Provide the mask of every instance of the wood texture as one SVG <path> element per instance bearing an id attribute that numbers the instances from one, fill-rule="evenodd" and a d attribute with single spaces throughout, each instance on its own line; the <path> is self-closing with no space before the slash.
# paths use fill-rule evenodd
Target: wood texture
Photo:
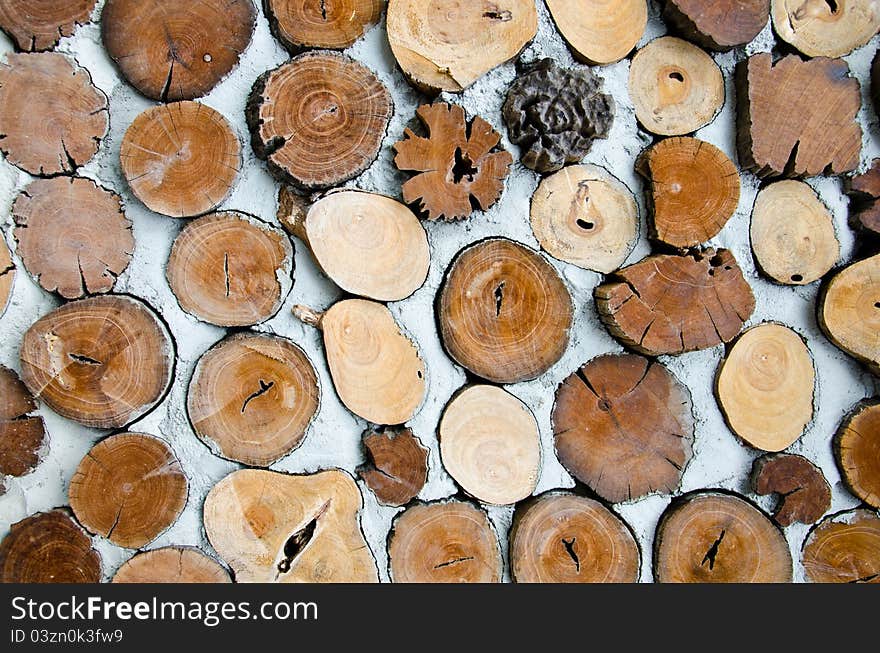
<path id="1" fill-rule="evenodd" d="M 873 160 L 869 169 L 863 173 L 845 179 L 844 186 L 846 192 L 850 198 L 849 224 L 863 234 L 872 235 L 880 235 L 880 158 Z"/>
<path id="2" fill-rule="evenodd" d="M 796 522 L 811 524 L 819 520 L 831 507 L 831 488 L 820 468 L 803 456 L 792 454 L 769 454 L 755 460 L 752 469 L 752 485 L 756 493 L 762 495 L 779 494 L 779 501 L 774 512 L 774 520 L 782 526 L 788 526 Z"/>
<path id="3" fill-rule="evenodd" d="M 9 304 L 12 297 L 16 272 L 16 266 L 4 238 L 0 237 L 0 318 L 4 314 Z"/>
<path id="4" fill-rule="evenodd" d="M 880 519 L 874 512 L 864 509 L 856 509 L 827 517 L 811 531 L 803 545 L 803 565 L 807 580 L 817 583 L 880 583 Z"/>
<path id="5" fill-rule="evenodd" d="M 71 36 L 79 25 L 89 22 L 91 13 L 95 6 L 97 0 L 0 0 L 0 29 L 12 39 L 19 50 L 32 52 L 54 49 L 61 38 Z"/>
<path id="6" fill-rule="evenodd" d="M 279 189 L 278 198 L 278 208 L 276 212 L 276 217 L 284 229 L 293 236 L 303 232 L 302 227 L 311 204 L 309 198 L 299 193 L 298 190 L 286 185 L 282 184 Z"/>
<path id="7" fill-rule="evenodd" d="M 843 422 L 837 432 L 834 442 L 835 459 L 843 481 L 852 494 L 860 499 L 866 504 L 876 509 L 880 509 L 880 405 L 875 401 L 861 403 Z"/>
<path id="8" fill-rule="evenodd" d="M 112 579 L 112 583 L 170 583 L 174 584 L 193 583 L 203 584 L 214 583 L 231 583 L 232 579 L 224 567 L 198 549 L 192 547 L 172 546 L 138 553 L 124 563 L 118 570 Z"/>
<path id="9" fill-rule="evenodd" d="M 866 44 L 880 29 L 880 11 L 873 0 L 771 0 L 771 13 L 774 30 L 779 37 L 809 57 L 841 57 Z"/>
<path id="10" fill-rule="evenodd" d="M 373 493 L 381 504 L 389 506 L 403 506 L 416 497 L 427 482 L 429 449 L 425 447 L 409 428 L 369 429 L 364 435 L 363 442 L 367 456 L 367 463 L 358 468 L 358 474 Z"/>
<path id="11" fill-rule="evenodd" d="M 736 46 L 748 44 L 763 30 L 769 20 L 770 0 L 713 0 L 709 2 L 702 0 L 667 0 L 664 4 L 663 19 L 685 37 L 703 47 L 724 52 Z"/>
<path id="12" fill-rule="evenodd" d="M 643 35 L 647 22 L 647 1 L 641 0 L 547 0 L 547 6 L 558 30 L 569 45 L 575 57 L 590 64 L 601 65 L 614 63 L 626 57 Z"/>
<path id="13" fill-rule="evenodd" d="M 264 0 L 263 5 L 272 33 L 284 46 L 295 52 L 303 48 L 315 48 L 344 49 L 349 47 L 380 19 L 385 3 L 380 0 Z"/>
<path id="14" fill-rule="evenodd" d="M 43 418 L 34 414 L 38 408 L 35 400 L 14 371 L 0 365 L 0 476 L 5 475 L 18 477 L 23 476 L 35 469 L 48 446 L 48 436 Z"/>

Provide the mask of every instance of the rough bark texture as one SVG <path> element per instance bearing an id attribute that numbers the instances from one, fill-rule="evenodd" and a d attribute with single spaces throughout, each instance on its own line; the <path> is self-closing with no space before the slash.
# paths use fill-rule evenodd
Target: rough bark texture
<path id="1" fill-rule="evenodd" d="M 231 583 L 232 579 L 226 569 L 214 560 L 197 549 L 192 547 L 172 546 L 139 553 L 128 560 L 120 567 L 112 579 L 112 583 L 170 583 L 174 584 L 193 583 L 203 584 L 214 583 Z"/>
<path id="2" fill-rule="evenodd" d="M 771 0 L 771 13 L 775 32 L 782 39 L 809 57 L 841 57 L 866 44 L 880 29 L 880 12 L 874 0 Z"/>
<path id="3" fill-rule="evenodd" d="M 850 225 L 864 234 L 875 236 L 880 235 L 880 158 L 872 160 L 871 166 L 866 172 L 846 179 L 844 187 L 850 198 Z"/>
<path id="4" fill-rule="evenodd" d="M 374 494 L 381 504 L 389 506 L 403 506 L 416 497 L 427 482 L 429 451 L 408 427 L 387 429 L 369 430 L 364 435 L 363 442 L 367 455 L 367 463 L 358 468 L 358 474 Z"/>
<path id="5" fill-rule="evenodd" d="M 812 524 L 819 520 L 831 506 L 831 488 L 820 468 L 803 456 L 792 454 L 769 454 L 755 460 L 752 469 L 752 485 L 756 493 L 761 495 L 778 494 L 780 498 L 774 513 L 774 520 L 782 526 L 788 526 L 795 522 Z"/>
<path id="6" fill-rule="evenodd" d="M 803 563 L 806 579 L 817 583 L 880 583 L 880 519 L 874 512 L 864 509 L 857 509 L 828 516 L 810 532 L 803 545 Z"/>
<path id="7" fill-rule="evenodd" d="M 575 57 L 589 63 L 598 65 L 611 64 L 624 58 L 637 44 L 644 32 L 647 22 L 647 2 L 643 0 L 619 0 L 612 2 L 605 0 L 547 0 L 547 6 L 554 21 L 563 38 L 567 41 Z"/>
<path id="8" fill-rule="evenodd" d="M 276 214 L 277 219 L 284 229 L 293 236 L 303 232 L 302 225 L 303 225 L 311 203 L 308 197 L 304 196 L 291 187 L 282 184 L 279 189 L 278 200 L 278 208 Z"/>
<path id="9" fill-rule="evenodd" d="M 12 39 L 18 50 L 32 52 L 54 49 L 61 38 L 73 35 L 78 26 L 89 22 L 91 13 L 95 6 L 97 0 L 0 0 L 0 28 Z"/>
<path id="10" fill-rule="evenodd" d="M 380 0 L 263 0 L 263 7 L 273 35 L 286 47 L 295 53 L 302 48 L 315 48 L 344 49 L 349 47 L 380 19 L 385 3 Z"/>
<path id="11" fill-rule="evenodd" d="M 713 0 L 709 3 L 704 0 L 666 0 L 663 12 L 663 19 L 685 37 L 706 48 L 719 51 L 726 51 L 736 46 L 747 44 L 755 38 L 767 24 L 769 18 L 770 0 Z"/>
<path id="12" fill-rule="evenodd" d="M 43 418 L 33 414 L 37 409 L 36 402 L 31 394 L 13 371 L 0 364 L 0 475 L 22 476 L 33 470 L 40 462 L 41 456 L 47 445 L 48 439 Z"/>
<path id="13" fill-rule="evenodd" d="M 0 237 L 0 318 L 4 314 L 12 296 L 16 271 L 16 267 L 4 238 Z"/>
<path id="14" fill-rule="evenodd" d="M 875 401 L 860 404 L 843 422 L 836 435 L 834 442 L 835 458 L 843 480 L 849 490 L 866 504 L 876 509 L 880 509 L 880 405 Z"/>

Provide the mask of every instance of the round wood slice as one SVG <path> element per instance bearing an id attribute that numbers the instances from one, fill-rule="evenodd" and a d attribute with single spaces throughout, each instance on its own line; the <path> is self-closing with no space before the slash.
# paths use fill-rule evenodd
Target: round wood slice
<path id="1" fill-rule="evenodd" d="M 880 583 L 880 518 L 873 512 L 863 508 L 828 516 L 810 532 L 803 545 L 803 564 L 806 577 L 809 581 L 820 583 Z"/>
<path id="2" fill-rule="evenodd" d="M 108 53 L 130 84 L 147 97 L 164 102 L 191 99 L 205 95 L 230 73 L 251 41 L 257 14 L 252 0 L 200 0 L 196 2 L 169 2 L 165 0 L 108 0 L 104 6 L 101 21 L 103 43 Z"/>
<path id="3" fill-rule="evenodd" d="M 812 524 L 819 520 L 831 506 L 831 489 L 821 469 L 802 456 L 791 454 L 769 454 L 755 460 L 752 470 L 752 485 L 759 495 L 778 494 L 780 499 L 774 514 L 775 521 L 782 526 L 788 526 L 796 521 L 806 524 Z"/>
<path id="4" fill-rule="evenodd" d="M 558 29 L 576 57 L 590 64 L 601 65 L 614 63 L 626 57 L 642 37 L 647 23 L 647 0 L 547 0 L 547 6 Z"/>
<path id="5" fill-rule="evenodd" d="M 335 186 L 360 174 L 374 161 L 382 144 L 393 109 L 391 96 L 378 77 L 361 63 L 336 52 L 318 51 L 303 54 L 257 78 L 248 101 L 246 114 L 255 153 L 266 161 L 273 175 L 302 189 L 313 190 Z"/>
<path id="6" fill-rule="evenodd" d="M 592 499 L 565 493 L 552 492 L 536 498 L 515 511 L 510 536 L 511 574 L 517 583 L 634 583 L 638 581 L 640 566 L 640 552 L 634 536 L 624 521 L 599 502 Z"/>
<path id="7" fill-rule="evenodd" d="M 672 37 L 662 37 L 653 41 L 636 53 L 631 64 L 629 78 L 629 92 L 639 122 L 650 132 L 663 136 L 688 134 L 696 131 L 711 122 L 722 108 L 725 98 L 724 80 L 720 69 L 713 59 L 701 49 L 683 40 Z"/>
<path id="8" fill-rule="evenodd" d="M 524 403 L 500 387 L 488 385 L 472 385 L 459 392 L 446 406 L 438 427 L 441 457 L 444 467 L 457 483 L 470 495 L 484 503 L 500 505 L 512 504 L 531 495 L 536 488 L 541 466 L 541 448 L 539 428 L 535 417 Z"/>
<path id="9" fill-rule="evenodd" d="M 783 534 L 759 509 L 742 497 L 710 491 L 701 491 L 673 502 L 661 516 L 654 541 L 654 580 L 661 583 L 787 583 L 792 581 L 792 562 L 790 550 Z"/>
<path id="10" fill-rule="evenodd" d="M 358 474 L 383 505 L 396 506 L 403 506 L 417 496 L 427 481 L 429 452 L 409 428 L 397 428 L 366 431 L 363 441 L 367 454 L 368 463 L 358 468 Z"/>
<path id="11" fill-rule="evenodd" d="M 0 475 L 22 476 L 35 469 L 47 447 L 48 439 L 43 418 L 33 414 L 38 409 L 34 398 L 14 372 L 0 364 Z"/>
<path id="12" fill-rule="evenodd" d="M 467 248 L 458 255 L 451 267 L 441 290 L 438 316 L 442 339 L 447 351 L 455 361 L 478 376 L 497 383 L 513 383 L 536 378 L 545 372 L 559 360 L 567 348 L 573 317 L 572 301 L 568 291 L 555 269 L 541 255 L 522 245 L 501 237 L 480 242 Z"/>
<path id="13" fill-rule="evenodd" d="M 164 441 L 152 436 L 138 433 L 122 433 L 103 440 L 96 444 L 82 460 L 70 482 L 69 494 L 70 504 L 79 522 L 90 532 L 103 536 L 116 545 L 129 548 L 139 548 L 151 542 L 175 522 L 186 504 L 188 491 L 187 477 L 173 451 Z"/>
<path id="14" fill-rule="evenodd" d="M 434 0 L 428 3 L 417 0 L 389 0 L 387 15 L 387 33 L 392 52 L 403 72 L 412 84 L 426 92 L 460 92 L 493 68 L 514 58 L 535 37 L 537 30 L 537 12 L 533 0 L 483 0 L 473 3 L 463 3 L 458 0 Z"/>
<path id="15" fill-rule="evenodd" d="M 190 547 L 172 546 L 136 554 L 122 565 L 112 579 L 112 583 L 171 583 L 175 584 L 192 583 L 204 584 L 215 583 L 231 583 L 232 579 L 224 567 L 198 549 Z"/>
<path id="16" fill-rule="evenodd" d="M 428 504 L 417 504 L 400 513 L 394 521 L 389 541 L 389 567 L 392 581 L 396 583 L 499 583 L 502 576 L 502 557 L 495 531 L 483 510 L 471 504 L 454 500 Z"/>
<path id="17" fill-rule="evenodd" d="M 771 184 L 760 191 L 756 199 L 751 220 L 751 242 L 756 262 L 763 273 L 778 283 L 789 285 L 806 285 L 818 280 L 832 268 L 840 256 L 840 246 L 835 233 L 832 216 L 829 210 L 810 186 L 803 182 L 792 180 L 787 180 Z"/>
<path id="18" fill-rule="evenodd" d="M 93 158 L 109 128 L 108 100 L 104 93 L 95 87 L 87 70 L 61 54 L 60 53 L 10 54 L 0 68 L 0 149 L 8 162 L 33 175 L 46 176 L 70 174 Z"/>
<path id="19" fill-rule="evenodd" d="M 97 0 L 0 0 L 0 28 L 12 39 L 19 50 L 33 52 L 53 49 L 62 37 L 72 36 L 79 25 L 89 22 L 91 13 L 95 6 Z"/>
<path id="20" fill-rule="evenodd" d="M 12 296 L 16 271 L 16 267 L 4 238 L 0 236 L 0 317 L 4 314 L 8 306 Z"/>
<path id="21" fill-rule="evenodd" d="M 272 33 L 286 48 L 296 51 L 302 48 L 315 48 L 344 49 L 349 47 L 380 19 L 385 4 L 380 0 L 264 0 L 264 8 Z"/>
<path id="22" fill-rule="evenodd" d="M 566 167 L 542 180 L 532 198 L 530 216 L 532 229 L 542 248 L 556 258 L 586 269 L 604 273 L 612 272 L 621 266 L 634 249 L 639 237 L 639 212 L 635 199 L 629 188 L 605 169 L 594 165 L 577 165 Z"/>
<path id="23" fill-rule="evenodd" d="M 375 583 L 379 580 L 376 565 L 361 531 L 358 515 L 363 503 L 360 491 L 351 476 L 340 470 L 331 470 L 305 475 L 290 475 L 264 470 L 247 469 L 234 472 L 223 479 L 208 492 L 204 507 L 204 526 L 213 547 L 233 571 L 237 582 Z"/>
<path id="24" fill-rule="evenodd" d="M 94 428 L 118 428 L 139 418 L 156 406 L 170 385 L 174 366 L 174 347 L 166 326 L 152 310 L 135 298 L 115 295 L 89 298 L 68 303 L 40 318 L 25 333 L 20 350 L 22 379 L 29 390 L 62 416 Z"/>
<path id="25" fill-rule="evenodd" d="M 844 420 L 836 435 L 834 442 L 835 457 L 843 480 L 849 490 L 866 504 L 880 510 L 880 404 L 873 402 L 861 405 Z"/>
<path id="26" fill-rule="evenodd" d="M 194 431 L 213 452 L 225 458 L 253 466 L 266 467 L 299 446 L 318 409 L 320 392 L 316 372 L 305 353 L 293 343 L 280 337 L 248 333 L 237 333 L 223 340 L 207 352 L 197 363 L 189 388 L 187 408 Z"/>
<path id="27" fill-rule="evenodd" d="M 15 223 L 14 236 L 17 242 L 17 251 L 25 267 L 46 291 L 56 292 L 66 299 L 77 299 L 90 294 L 105 293 L 112 290 L 118 276 L 128 268 L 135 246 L 131 223 L 124 214 L 121 199 L 117 194 L 98 185 L 90 179 L 72 177 L 38 180 L 28 185 L 14 201 L 12 212 Z"/>
<path id="28" fill-rule="evenodd" d="M 92 541 L 79 525 L 73 520 L 66 509 L 58 508 L 47 512 L 34 514 L 12 525 L 9 532 L 0 543 L 0 583 L 99 583 L 102 577 L 101 558 L 98 552 L 92 548 Z"/>
<path id="29" fill-rule="evenodd" d="M 237 136 L 224 116 L 212 108 L 197 102 L 186 101 L 152 107 L 137 116 L 125 133 L 120 150 L 122 171 L 134 194 L 152 211 L 173 217 L 189 217 L 203 214 L 216 208 L 230 193 L 241 167 L 241 147 Z"/>
<path id="30" fill-rule="evenodd" d="M 207 215 L 187 224 L 173 243 L 167 267 L 167 280 L 182 309 L 207 323 L 228 327 L 253 325 L 267 320 L 279 311 L 292 286 L 293 250 L 289 239 L 282 231 L 243 213 L 229 211 Z"/>
<path id="31" fill-rule="evenodd" d="M 841 57 L 866 44 L 880 29 L 880 12 L 874 0 L 771 0 L 771 12 L 774 29 L 779 37 L 809 57 Z"/>
<path id="32" fill-rule="evenodd" d="M 713 0 L 709 2 L 702 0 L 667 0 L 664 4 L 663 19 L 688 39 L 708 49 L 723 51 L 751 42 L 764 28 L 769 21 L 770 0 Z"/>

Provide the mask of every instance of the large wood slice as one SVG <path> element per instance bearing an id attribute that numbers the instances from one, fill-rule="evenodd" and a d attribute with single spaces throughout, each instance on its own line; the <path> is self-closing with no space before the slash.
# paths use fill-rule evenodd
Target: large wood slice
<path id="1" fill-rule="evenodd" d="M 429 3 L 418 0 L 389 0 L 387 15 L 387 33 L 392 52 L 403 72 L 412 84 L 426 92 L 460 92 L 493 68 L 514 58 L 537 33 L 537 12 L 533 0 L 480 0 L 470 3 L 462 3 L 457 0 L 435 0 Z"/>
<path id="2" fill-rule="evenodd" d="M 13 291 L 16 272 L 16 267 L 4 238 L 0 236 L 0 317 L 4 314 L 9 304 Z"/>
<path id="3" fill-rule="evenodd" d="M 834 442 L 835 457 L 843 480 L 849 490 L 866 504 L 880 510 L 880 405 L 875 401 L 860 404 L 844 421 L 837 432 Z"/>
<path id="4" fill-rule="evenodd" d="M 362 497 L 354 480 L 342 470 L 329 470 L 307 475 L 289 475 L 263 470 L 239 470 L 224 478 L 209 492 L 204 504 L 204 522 L 207 535 L 213 547 L 233 571 L 238 582 L 308 582 L 345 583 L 378 582 L 378 573 L 375 562 L 361 532 L 358 515 L 362 505 Z"/>
<path id="5" fill-rule="evenodd" d="M 94 86 L 88 71 L 63 55 L 55 53 L 36 53 L 32 54 L 9 54 L 5 64 L 0 64 L 0 148 L 7 161 L 33 175 L 48 176 L 70 174 L 93 158 L 109 128 L 108 100 L 105 94 Z"/>
<path id="6" fill-rule="evenodd" d="M 866 44 L 880 29 L 880 12 L 874 0 L 771 0 L 771 12 L 774 30 L 779 37 L 809 57 L 841 57 Z"/>
<path id="7" fill-rule="evenodd" d="M 380 19 L 385 3 L 380 0 L 264 0 L 263 6 L 273 35 L 286 47 L 295 52 L 302 48 L 315 48 L 344 49 L 349 47 Z"/>
<path id="8" fill-rule="evenodd" d="M 203 321 L 222 326 L 249 326 L 265 321 L 278 312 L 292 286 L 293 250 L 289 239 L 282 231 L 243 213 L 229 211 L 206 215 L 187 224 L 174 241 L 166 270 L 169 284 L 183 310 Z"/>
<path id="9" fill-rule="evenodd" d="M 112 583 L 171 583 L 175 584 L 190 583 L 206 584 L 211 583 L 231 583 L 232 579 L 224 567 L 198 549 L 190 547 L 172 546 L 136 554 L 121 566 L 112 579 Z"/>
<path id="10" fill-rule="evenodd" d="M 23 476 L 37 467 L 47 446 L 48 439 L 43 418 L 34 414 L 37 408 L 34 398 L 14 372 L 0 364 L 0 475 Z"/>
<path id="11" fill-rule="evenodd" d="M 95 6 L 97 0 L 0 0 L 0 29 L 12 39 L 19 50 L 33 52 L 53 49 L 62 37 L 70 37 L 79 25 L 89 22 L 91 13 Z"/>
<path id="12" fill-rule="evenodd" d="M 306 354 L 295 344 L 280 337 L 248 333 L 239 333 L 230 336 L 213 347 L 199 360 L 190 383 L 187 404 L 188 413 L 195 432 L 212 451 L 225 458 L 253 466 L 268 466 L 300 445 L 318 409 L 320 393 L 316 372 Z"/>
<path id="13" fill-rule="evenodd" d="M 377 76 L 362 64 L 337 52 L 320 51 L 303 54 L 259 77 L 255 83 L 248 101 L 246 114 L 255 153 L 266 161 L 273 175 L 302 189 L 313 190 L 335 186 L 362 173 L 376 159 L 393 110 L 392 97 Z"/>
<path id="14" fill-rule="evenodd" d="M 654 548 L 654 580 L 663 583 L 787 583 L 792 581 L 792 562 L 790 550 L 782 532 L 765 514 L 741 496 L 709 491 L 700 491 L 673 502 L 662 515 L 655 535 Z"/>
<path id="15" fill-rule="evenodd" d="M 408 428 L 368 430 L 364 435 L 363 442 L 367 455 L 367 463 L 358 468 L 358 474 L 383 505 L 394 506 L 403 506 L 417 496 L 427 481 L 429 451 Z"/>
<path id="16" fill-rule="evenodd" d="M 684 469 L 692 457 L 695 427 L 690 392 L 663 366 L 636 355 L 602 355 L 587 363 L 563 381 L 557 389 L 552 415 L 555 448 L 560 461 L 570 473 L 605 499 L 615 503 L 639 498 L 653 492 L 673 493 L 678 488 Z"/>
<path id="17" fill-rule="evenodd" d="M 566 350 L 573 318 L 572 300 L 566 287 L 556 271 L 543 256 L 524 246 L 502 237 L 480 242 L 463 250 L 454 261 L 441 288 L 438 309 L 441 335 L 445 348 L 455 361 L 481 378 L 498 383 L 514 383 L 538 377 L 555 364 Z"/>
<path id="18" fill-rule="evenodd" d="M 165 102 L 191 99 L 205 95 L 230 73 L 251 41 L 257 14 L 252 0 L 200 0 L 196 2 L 170 2 L 166 0 L 107 0 L 101 18 L 102 35 L 104 46 L 124 77 L 139 91 L 149 98 Z"/>
<path id="19" fill-rule="evenodd" d="M 873 160 L 869 169 L 863 173 L 846 179 L 844 187 L 850 198 L 850 224 L 862 233 L 875 236 L 880 235 L 880 158 Z M 880 61 L 879 55 L 875 61 Z M 880 87 L 880 82 L 875 87 Z"/>
<path id="20" fill-rule="evenodd" d="M 709 348 L 728 342 L 737 336 L 755 309 L 754 296 L 730 250 L 709 250 L 688 255 L 655 255 L 620 270 L 595 289 L 594 295 L 601 320 L 612 335 L 630 348 L 648 355 L 675 354 Z"/>
<path id="21" fill-rule="evenodd" d="M 663 17 L 667 24 L 672 26 L 688 39 L 708 49 L 723 51 L 751 42 L 766 26 L 769 18 L 770 0 L 713 0 L 709 3 L 704 0 L 667 0 L 664 5 Z"/>
<path id="22" fill-rule="evenodd" d="M 806 578 L 810 581 L 818 583 L 880 583 L 880 518 L 873 512 L 863 508 L 828 516 L 810 532 L 803 545 L 802 559 Z"/>
<path id="23" fill-rule="evenodd" d="M 61 415 L 85 425 L 98 428 L 118 428 L 131 422 L 153 409 L 165 394 L 173 377 L 174 347 L 166 326 L 152 310 L 135 298 L 114 295 L 83 299 L 66 304 L 40 318 L 25 332 L 20 351 L 22 380 L 31 392 Z"/>
<path id="24" fill-rule="evenodd" d="M 392 526 L 388 551 L 390 575 L 394 583 L 499 583 L 502 576 L 502 558 L 496 534 L 486 514 L 475 505 L 459 501 L 446 501 L 428 504 L 416 504 L 398 515 Z"/>
<path id="25" fill-rule="evenodd" d="M 774 520 L 782 526 L 788 526 L 796 521 L 806 524 L 812 524 L 819 520 L 831 506 L 831 488 L 821 469 L 806 458 L 795 454 L 769 454 L 755 460 L 752 470 L 752 484 L 756 493 L 761 495 L 778 494 L 780 498 L 774 513 Z"/>
<path id="26" fill-rule="evenodd" d="M 518 507 L 514 513 L 510 539 L 511 574 L 518 583 L 633 583 L 638 581 L 640 566 L 640 552 L 634 536 L 624 521 L 599 502 L 589 498 L 561 492 L 552 492 L 540 496 Z"/>
<path id="27" fill-rule="evenodd" d="M 203 214 L 216 208 L 230 193 L 241 167 L 241 147 L 237 136 L 224 116 L 215 110 L 201 103 L 187 101 L 151 107 L 136 117 L 126 132 L 120 150 L 122 171 L 134 194 L 152 211 L 173 217 L 189 217 Z"/>
<path id="28" fill-rule="evenodd" d="M 558 29 L 571 48 L 574 55 L 585 62 L 598 65 L 610 64 L 625 58 L 643 36 L 647 22 L 647 0 L 547 0 L 547 6 Z"/>

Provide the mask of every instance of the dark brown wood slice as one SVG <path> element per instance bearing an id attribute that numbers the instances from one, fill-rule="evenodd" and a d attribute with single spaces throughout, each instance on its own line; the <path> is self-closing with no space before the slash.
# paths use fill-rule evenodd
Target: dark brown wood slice
<path id="1" fill-rule="evenodd" d="M 42 453 L 47 445 L 48 439 L 43 418 L 33 414 L 37 408 L 34 398 L 13 370 L 0 365 L 0 475 L 22 476 L 33 470 L 40 462 Z"/>
<path id="2" fill-rule="evenodd" d="M 264 0 L 263 5 L 273 34 L 286 47 L 294 51 L 304 48 L 316 48 L 343 49 L 349 47 L 379 20 L 386 3 L 379 0 Z"/>
<path id="3" fill-rule="evenodd" d="M 870 235 L 880 235 L 880 158 L 873 160 L 869 169 L 863 173 L 846 179 L 844 187 L 850 198 L 850 224 L 861 232 Z"/>
<path id="4" fill-rule="evenodd" d="M 726 51 L 736 46 L 747 44 L 755 38 L 768 23 L 770 8 L 770 0 L 713 0 L 709 3 L 704 0 L 667 0 L 664 7 L 663 19 L 687 38 L 708 49 Z"/>
<path id="5" fill-rule="evenodd" d="M 880 583 L 880 518 L 873 512 L 863 508 L 828 516 L 810 532 L 803 545 L 802 558 L 806 579 L 818 583 Z"/>
<path id="6" fill-rule="evenodd" d="M 843 422 L 836 435 L 834 442 L 835 457 L 843 479 L 849 490 L 857 497 L 873 508 L 880 509 L 880 405 L 874 400 L 859 405 Z"/>
<path id="7" fill-rule="evenodd" d="M 33 52 L 53 49 L 62 37 L 72 36 L 79 25 L 89 22 L 91 13 L 95 6 L 97 0 L 0 0 L 0 28 L 12 39 L 19 50 Z"/>
<path id="8" fill-rule="evenodd" d="M 175 584 L 190 583 L 204 584 L 213 583 L 231 583 L 232 580 L 228 571 L 212 558 L 193 547 L 172 546 L 139 553 L 128 560 L 121 566 L 112 579 L 112 583 L 171 583 Z"/>
<path id="9" fill-rule="evenodd" d="M 781 526 L 788 526 L 795 522 L 811 524 L 819 520 L 831 506 L 831 489 L 821 469 L 803 456 L 792 454 L 773 454 L 763 456 L 755 460 L 752 470 L 752 482 L 755 492 L 761 495 L 779 494 L 779 502 L 774 513 L 774 518 Z"/>
<path id="10" fill-rule="evenodd" d="M 387 429 L 369 430 L 364 435 L 363 441 L 367 454 L 367 463 L 358 468 L 358 473 L 382 505 L 403 506 L 417 496 L 427 481 L 429 451 L 412 432 L 409 428 L 400 427 Z"/>

